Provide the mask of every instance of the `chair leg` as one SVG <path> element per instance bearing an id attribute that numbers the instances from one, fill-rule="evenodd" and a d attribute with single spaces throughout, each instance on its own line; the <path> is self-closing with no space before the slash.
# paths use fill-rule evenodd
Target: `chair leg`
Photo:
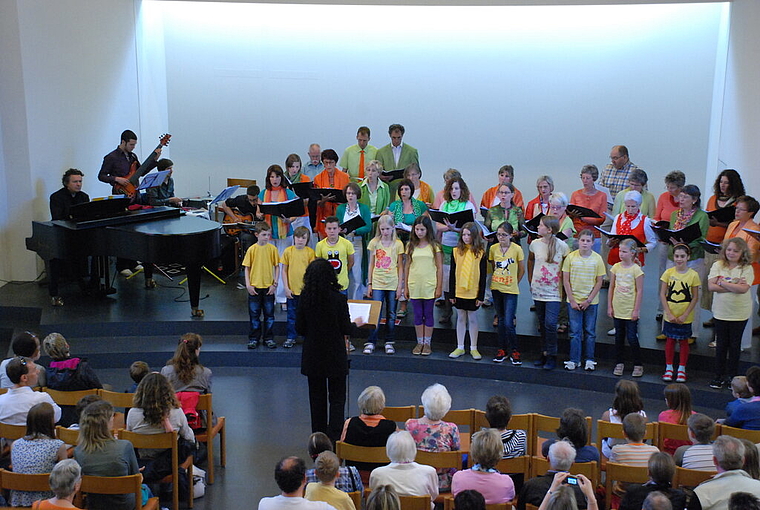
<path id="1" fill-rule="evenodd" d="M 222 427 L 219 434 L 220 438 L 220 448 L 221 466 L 224 467 L 226 466 L 226 422 L 224 427 Z"/>
<path id="2" fill-rule="evenodd" d="M 188 468 L 187 471 L 189 489 L 188 500 L 188 508 L 193 508 L 194 504 L 194 498 L 193 475 L 193 464 L 191 463 Z"/>
<path id="3" fill-rule="evenodd" d="M 208 434 L 206 443 L 207 447 L 207 464 L 208 482 L 211 486 L 214 482 L 214 464 L 213 437 Z"/>

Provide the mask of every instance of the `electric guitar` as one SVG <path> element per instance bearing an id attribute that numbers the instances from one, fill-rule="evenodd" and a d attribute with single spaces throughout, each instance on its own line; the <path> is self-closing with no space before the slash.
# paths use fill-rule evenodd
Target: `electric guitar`
<path id="1" fill-rule="evenodd" d="M 134 161 L 131 165 L 129 173 L 124 177 L 129 181 L 123 185 L 116 183 L 114 185 L 114 189 L 118 192 L 131 198 L 135 197 L 137 193 L 137 188 L 139 184 L 139 179 L 148 173 L 149 163 L 154 154 L 152 153 L 138 168 L 138 162 Z M 172 135 L 167 133 L 161 136 L 159 143 L 155 150 L 168 145 Z"/>

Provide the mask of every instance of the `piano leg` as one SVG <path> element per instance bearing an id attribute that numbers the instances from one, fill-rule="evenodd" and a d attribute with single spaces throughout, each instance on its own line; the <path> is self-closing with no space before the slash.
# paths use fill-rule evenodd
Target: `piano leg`
<path id="1" fill-rule="evenodd" d="M 196 315 L 195 311 L 198 310 L 201 279 L 201 264 L 186 265 L 188 284 L 188 289 L 190 302 L 194 317 L 195 316 L 202 316 L 202 310 L 200 315 Z"/>

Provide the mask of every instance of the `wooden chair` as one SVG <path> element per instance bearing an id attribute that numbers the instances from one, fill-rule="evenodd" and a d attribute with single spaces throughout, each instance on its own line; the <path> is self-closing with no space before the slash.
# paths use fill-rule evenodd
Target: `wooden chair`
<path id="1" fill-rule="evenodd" d="M 535 413 L 532 419 L 532 428 L 529 434 L 529 441 L 530 455 L 537 456 L 542 456 L 542 444 L 547 440 L 539 436 L 541 432 L 547 433 L 552 437 L 556 436 L 556 431 L 560 424 L 560 417 L 553 417 Z M 593 423 L 591 416 L 587 416 L 586 420 L 588 435 L 587 444 L 591 444 L 591 434 Z"/>
<path id="2" fill-rule="evenodd" d="M 538 510 L 539 507 L 535 506 L 536 505 L 528 504 L 526 502 L 526 510 Z"/>
<path id="3" fill-rule="evenodd" d="M 12 425 L 4 423 L 0 423 L 0 438 L 3 438 L 11 440 L 15 440 L 25 436 L 27 428 L 25 425 Z"/>
<path id="4" fill-rule="evenodd" d="M 135 497 L 135 510 L 158 510 L 159 506 L 159 497 L 154 497 L 149 499 L 146 505 L 142 506 L 142 493 L 141 489 L 142 481 L 142 475 L 138 473 L 133 475 L 116 477 L 105 477 L 85 475 L 82 478 L 82 482 L 80 492 L 84 493 L 105 494 L 125 494 L 134 493 Z"/>
<path id="5" fill-rule="evenodd" d="M 486 504 L 486 510 L 512 510 L 512 506 L 516 504 L 516 497 L 515 500 L 509 502 L 498 504 Z M 444 510 L 455 510 L 454 497 L 449 493 L 444 500 Z"/>
<path id="6" fill-rule="evenodd" d="M 196 410 L 205 412 L 207 427 L 204 433 L 196 433 L 195 437 L 198 442 L 206 443 L 207 447 L 208 469 L 208 484 L 214 484 L 214 450 L 213 441 L 216 436 L 219 436 L 220 442 L 220 462 L 222 467 L 226 467 L 226 422 L 225 417 L 216 417 L 216 423 L 212 426 L 214 418 L 212 400 L 212 394 L 205 394 L 200 395 Z"/>
<path id="7" fill-rule="evenodd" d="M 56 437 L 61 440 L 66 444 L 76 446 L 78 443 L 79 433 L 79 429 L 69 429 L 64 427 L 60 426 L 56 426 Z"/>
<path id="8" fill-rule="evenodd" d="M 399 496 L 401 510 L 431 510 L 431 500 L 430 495 L 420 496 L 403 496 Z"/>
<path id="9" fill-rule="evenodd" d="M 430 452 L 418 450 L 415 460 L 417 463 L 431 466 L 437 469 L 462 469 L 462 451 L 452 451 Z M 442 503 L 447 493 L 444 493 L 436 498 L 434 502 L 437 503 Z"/>
<path id="10" fill-rule="evenodd" d="M 677 466 L 672 485 L 674 488 L 683 487 L 693 488 L 717 474 L 717 471 L 706 471 L 683 468 Z"/>
<path id="11" fill-rule="evenodd" d="M 605 482 L 606 496 L 605 509 L 609 510 L 612 502 L 613 481 L 621 482 L 638 483 L 643 484 L 649 480 L 648 467 L 637 467 L 611 462 L 607 462 L 606 467 L 606 484 Z"/>
<path id="12" fill-rule="evenodd" d="M 0 469 L 0 488 L 7 490 L 42 492 L 50 491 L 49 478 L 51 473 L 39 474 L 22 474 Z"/>
<path id="13" fill-rule="evenodd" d="M 352 491 L 354 492 L 349 492 L 347 493 L 348 495 L 351 499 L 353 503 L 356 510 L 362 510 L 362 507 L 363 495 L 362 491 Z"/>
<path id="14" fill-rule="evenodd" d="M 258 184 L 257 183 L 256 179 L 232 178 L 227 178 L 227 187 L 238 185 L 245 191 L 247 187 Z"/>
<path id="15" fill-rule="evenodd" d="M 134 393 L 127 393 L 115 392 L 101 389 L 98 394 L 100 395 L 102 399 L 107 401 L 112 404 L 115 408 L 131 408 L 133 404 Z"/>
<path id="16" fill-rule="evenodd" d="M 523 474 L 523 479 L 525 480 L 529 479 L 531 462 L 531 457 L 527 455 L 506 459 L 501 459 L 497 464 L 495 468 L 501 473 L 510 474 Z M 468 464 L 471 468 L 472 464 L 471 455 L 468 455 Z"/>
<path id="17" fill-rule="evenodd" d="M 598 483 L 599 475 L 598 463 L 594 461 L 591 462 L 577 463 L 572 464 L 569 471 L 572 474 L 582 474 L 588 478 L 592 483 L 595 488 Z M 532 458 L 531 463 L 530 477 L 532 478 L 546 473 L 550 468 L 549 460 L 539 455 Z"/>
<path id="18" fill-rule="evenodd" d="M 172 483 L 173 510 L 179 510 L 179 467 L 186 469 L 189 482 L 188 506 L 192 508 L 193 504 L 192 463 L 193 459 L 192 454 L 183 460 L 182 464 L 179 463 L 178 454 L 178 433 L 175 431 L 157 434 L 141 434 L 120 429 L 118 433 L 118 438 L 130 441 L 135 448 L 166 449 L 171 449 L 172 465 L 172 474 L 164 478 L 160 483 Z"/>
<path id="19" fill-rule="evenodd" d="M 404 423 L 407 419 L 416 418 L 416 406 L 412 405 L 407 406 L 385 407 L 381 414 L 387 419 L 394 421 L 398 423 Z"/>
<path id="20" fill-rule="evenodd" d="M 336 454 L 341 461 L 362 462 L 367 463 L 386 464 L 390 463 L 385 447 L 367 447 L 354 445 L 339 441 L 336 444 Z"/>
<path id="21" fill-rule="evenodd" d="M 597 447 L 600 453 L 601 462 L 599 470 L 604 471 L 606 468 L 607 459 L 602 453 L 602 445 L 603 439 L 607 437 L 619 439 L 624 439 L 622 424 L 612 423 L 608 421 L 597 420 Z M 650 440 L 655 444 L 658 437 L 658 422 L 647 422 L 644 440 Z"/>
<path id="22" fill-rule="evenodd" d="M 512 415 L 507 427 L 509 429 L 525 430 L 527 436 L 530 434 L 532 429 L 533 413 L 528 413 L 524 414 L 518 414 Z M 480 430 L 483 428 L 490 428 L 490 423 L 488 422 L 484 411 L 475 409 L 473 412 L 473 424 L 471 428 L 471 432 L 475 432 Z"/>
<path id="23" fill-rule="evenodd" d="M 75 406 L 82 397 L 99 393 L 99 389 L 95 389 L 72 391 L 60 391 L 45 387 L 43 391 L 49 394 L 55 403 L 60 406 L 63 405 Z"/>
<path id="24" fill-rule="evenodd" d="M 755 444 L 760 443 L 760 430 L 753 430 L 743 429 L 732 427 L 725 425 L 720 425 L 720 434 L 734 437 L 738 439 L 746 439 L 750 441 Z"/>
<path id="25" fill-rule="evenodd" d="M 686 441 L 690 441 L 688 434 L 688 425 L 676 424 L 665 422 L 658 422 L 657 430 L 658 429 L 656 446 L 663 451 L 665 439 L 669 439 Z M 721 424 L 716 424 L 712 439 L 716 439 L 721 433 Z"/>

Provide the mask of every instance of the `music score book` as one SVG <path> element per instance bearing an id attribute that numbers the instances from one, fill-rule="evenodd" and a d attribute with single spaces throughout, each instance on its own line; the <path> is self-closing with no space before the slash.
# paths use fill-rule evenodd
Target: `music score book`
<path id="1" fill-rule="evenodd" d="M 653 225 L 653 229 L 655 233 L 662 242 L 669 244 L 671 244 L 670 238 L 673 238 L 683 243 L 688 244 L 702 237 L 703 237 L 701 230 L 698 223 L 694 223 L 682 229 L 678 230 L 672 230 L 667 228 L 663 228 L 657 225 Z"/>
<path id="2" fill-rule="evenodd" d="M 318 188 L 312 187 L 309 191 L 309 198 L 313 200 L 318 201 L 325 197 L 332 196 L 334 203 L 346 203 L 347 200 L 342 190 L 338 189 L 326 188 Z"/>
<path id="3" fill-rule="evenodd" d="M 261 213 L 280 217 L 283 216 L 287 218 L 292 217 L 301 217 L 304 213 L 304 203 L 302 198 L 298 197 L 282 202 L 264 202 L 259 204 L 259 208 Z"/>
<path id="4" fill-rule="evenodd" d="M 731 205 L 711 211 L 707 211 L 708 217 L 713 218 L 717 221 L 721 223 L 729 223 L 735 220 L 735 211 L 736 209 L 734 205 Z"/>
<path id="5" fill-rule="evenodd" d="M 391 177 L 391 181 L 402 179 L 405 169 L 397 169 L 395 170 L 384 170 L 381 172 L 381 176 L 387 177 Z"/>
<path id="6" fill-rule="evenodd" d="M 631 239 L 635 241 L 638 247 L 644 247 L 647 245 L 634 236 L 629 234 L 614 234 L 610 232 L 604 230 L 597 226 L 594 226 L 594 228 L 610 239 L 616 239 L 620 241 L 627 239 Z"/>
<path id="7" fill-rule="evenodd" d="M 588 208 L 581 206 L 573 204 L 569 204 L 566 209 L 568 214 L 575 214 L 580 217 L 591 218 L 601 218 L 601 216 L 594 211 Z"/>
<path id="8" fill-rule="evenodd" d="M 366 225 L 366 223 L 363 218 L 359 215 L 358 215 L 345 222 L 340 224 L 339 227 L 341 229 L 345 229 L 347 233 L 353 232 L 358 229 Z"/>
<path id="9" fill-rule="evenodd" d="M 458 228 L 462 228 L 466 223 L 475 221 L 474 220 L 473 210 L 467 209 L 454 213 L 448 213 L 435 209 L 429 209 L 428 211 L 432 220 L 438 223 L 444 224 L 447 222 L 454 224 Z"/>

